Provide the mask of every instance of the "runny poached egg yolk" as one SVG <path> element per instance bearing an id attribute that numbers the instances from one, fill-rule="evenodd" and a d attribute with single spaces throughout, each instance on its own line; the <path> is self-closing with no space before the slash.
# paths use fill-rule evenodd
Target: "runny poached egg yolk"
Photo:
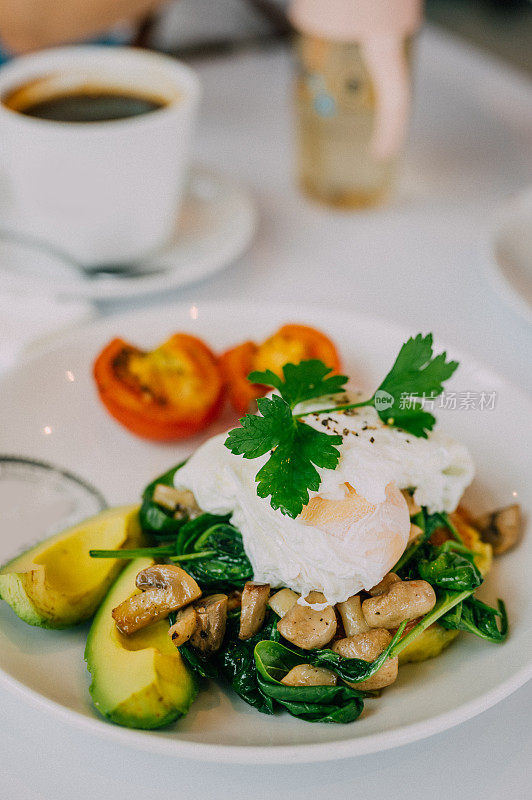
<path id="1" fill-rule="evenodd" d="M 357 550 L 361 545 L 366 544 L 366 555 L 377 557 L 385 549 L 390 568 L 395 564 L 403 552 L 408 541 L 410 529 L 410 520 L 405 499 L 393 482 L 388 484 L 385 490 L 386 496 L 382 503 L 372 504 L 358 493 L 350 484 L 345 482 L 346 496 L 341 500 L 323 498 L 319 494 L 311 499 L 298 517 L 302 522 L 313 526 L 338 539 L 344 540 L 353 535 L 357 540 Z M 372 525 L 373 532 L 369 541 L 365 541 L 365 520 L 371 515 L 377 529 Z"/>

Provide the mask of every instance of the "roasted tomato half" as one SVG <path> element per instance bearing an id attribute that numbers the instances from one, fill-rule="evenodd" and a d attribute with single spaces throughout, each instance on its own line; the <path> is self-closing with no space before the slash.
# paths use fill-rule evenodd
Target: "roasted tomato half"
<path id="1" fill-rule="evenodd" d="M 214 420 L 221 410 L 224 390 L 222 374 L 217 358 L 202 340 L 184 333 L 176 333 L 167 341 L 151 352 L 145 352 L 118 338 L 111 341 L 98 356 L 94 365 L 94 376 L 101 400 L 111 415 L 128 430 L 142 437 L 160 441 L 180 439 L 196 434 Z"/>
<path id="2" fill-rule="evenodd" d="M 253 409 L 254 401 L 268 391 L 268 387 L 252 383 L 246 379 L 248 374 L 254 370 L 270 369 L 278 374 L 282 374 L 282 368 L 287 362 L 296 363 L 310 359 L 319 359 L 336 372 L 340 370 L 340 360 L 335 345 L 326 335 L 307 325 L 289 324 L 282 327 L 260 345 L 249 341 L 228 350 L 221 357 L 220 362 L 230 401 L 236 410 L 243 414 Z"/>

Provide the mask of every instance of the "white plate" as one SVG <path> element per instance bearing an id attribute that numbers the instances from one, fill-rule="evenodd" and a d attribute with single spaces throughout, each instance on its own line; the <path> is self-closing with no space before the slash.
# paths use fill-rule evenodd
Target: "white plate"
<path id="1" fill-rule="evenodd" d="M 237 698 L 215 686 L 200 695 L 187 717 L 165 730 L 154 732 L 130 731 L 105 722 L 93 711 L 87 690 L 89 681 L 83 661 L 84 630 L 54 632 L 26 627 L 4 603 L 0 605 L 0 675 L 10 685 L 51 713 L 102 736 L 146 750 L 205 760 L 256 763 L 305 761 L 340 758 L 386 749 L 434 734 L 474 716 L 511 693 L 532 676 L 532 593 L 529 586 L 532 567 L 532 538 L 527 535 L 518 550 L 496 561 L 483 595 L 490 603 L 499 595 L 507 601 L 512 631 L 505 645 L 494 645 L 465 634 L 438 659 L 402 668 L 398 682 L 378 699 L 367 701 L 363 718 L 349 725 L 308 724 L 281 713 L 272 717 L 259 714 Z M 90 375 L 94 356 L 110 337 L 118 334 L 148 348 L 181 328 L 206 338 L 217 351 L 246 338 L 262 339 L 283 322 L 302 321 L 325 329 L 339 345 L 346 370 L 369 388 L 385 375 L 405 337 L 417 331 L 403 331 L 377 319 L 315 308 L 205 304 L 198 307 L 175 306 L 104 320 L 72 334 L 57 347 L 14 370 L 0 385 L 2 419 L 10 421 L 0 431 L 0 452 L 48 461 L 76 474 L 101 491 L 112 505 L 136 500 L 146 482 L 193 450 L 201 438 L 178 445 L 155 445 L 133 437 L 116 424 L 99 403 Z M 469 503 L 476 512 L 517 500 L 530 510 L 531 401 L 518 389 L 464 355 L 452 387 L 459 392 L 497 392 L 495 410 L 446 410 L 441 413 L 442 425 L 472 448 L 479 474 L 469 495 Z M 0 560 L 5 560 L 27 542 L 18 541 L 11 528 L 0 529 Z M 218 427 L 231 424 L 230 412 Z"/>
<path id="2" fill-rule="evenodd" d="M 532 324 L 532 186 L 529 186 L 506 202 L 496 215 L 494 228 L 491 232 L 491 255 L 488 259 L 491 283 L 508 304 Z"/>
<path id="3" fill-rule="evenodd" d="M 191 171 L 187 195 L 171 241 L 160 251 L 138 265 L 146 275 L 134 277 L 106 276 L 86 277 L 74 266 L 67 265 L 50 251 L 40 251 L 0 235 L 0 281 L 3 287 L 29 294 L 52 294 L 57 296 L 96 299 L 123 299 L 165 291 L 198 281 L 236 260 L 249 245 L 256 227 L 256 208 L 248 192 L 231 178 L 205 168 L 195 167 Z"/>

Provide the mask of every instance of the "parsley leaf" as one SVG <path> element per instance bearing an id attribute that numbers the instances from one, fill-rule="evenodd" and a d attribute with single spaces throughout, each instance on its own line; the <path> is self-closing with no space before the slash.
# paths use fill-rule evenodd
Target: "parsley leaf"
<path id="1" fill-rule="evenodd" d="M 378 410 L 379 415 L 384 422 L 399 428 L 419 438 L 427 438 L 427 432 L 432 430 L 437 419 L 431 413 L 424 410 L 418 402 L 412 400 L 402 407 L 397 405 L 382 411 Z"/>
<path id="2" fill-rule="evenodd" d="M 235 455 L 242 455 L 248 459 L 253 459 L 263 455 L 284 441 L 291 432 L 294 424 L 290 408 L 284 400 L 278 395 L 274 395 L 270 398 L 260 398 L 257 402 L 259 415 L 248 414 L 240 420 L 242 427 L 230 430 L 224 445 Z"/>
<path id="3" fill-rule="evenodd" d="M 316 430 L 304 422 L 304 417 L 316 412 L 312 411 L 294 412 L 300 402 L 343 393 L 348 378 L 343 375 L 332 375 L 332 370 L 321 361 L 314 359 L 294 364 L 284 364 L 281 377 L 270 370 L 252 372 L 248 377 L 254 383 L 273 386 L 280 394 L 257 400 L 259 415 L 247 415 L 240 420 L 242 427 L 230 431 L 225 442 L 233 454 L 253 459 L 270 452 L 270 457 L 256 475 L 258 496 L 271 498 L 271 507 L 293 518 L 297 516 L 309 500 L 309 491 L 318 491 L 320 484 L 319 468 L 335 469 L 341 456 L 337 448 L 343 437 Z M 459 363 L 447 360 L 446 352 L 433 356 L 433 335 L 418 334 L 403 345 L 390 371 L 371 398 L 357 403 L 337 404 L 333 407 L 319 410 L 320 415 L 373 405 L 382 420 L 418 437 L 425 438 L 436 422 L 434 416 L 425 410 L 419 398 L 435 398 L 443 391 L 443 384 L 456 370 Z"/>
<path id="4" fill-rule="evenodd" d="M 242 427 L 230 431 L 225 443 L 232 453 L 250 459 L 256 458 L 271 451 L 270 457 L 256 475 L 258 496 L 265 498 L 271 496 L 271 507 L 293 518 L 297 516 L 309 500 L 309 491 L 319 489 L 320 477 L 316 467 L 335 469 L 341 456 L 337 448 L 343 437 L 319 431 L 296 419 L 291 412 L 302 401 L 341 392 L 348 378 L 342 375 L 331 375 L 331 369 L 318 360 L 307 360 L 297 365 L 289 364 L 284 365 L 282 378 L 269 370 L 251 373 L 249 378 L 252 382 L 274 386 L 280 393 L 269 398 L 260 398 L 257 402 L 259 415 L 247 415 L 240 420 Z"/>
<path id="5" fill-rule="evenodd" d="M 257 494 L 261 497 L 271 496 L 271 506 L 294 519 L 309 500 L 309 490 L 318 490 L 321 478 L 315 467 L 336 469 L 340 455 L 335 445 L 341 444 L 343 437 L 318 431 L 295 419 L 287 402 L 280 396 L 274 394 L 271 398 L 259 398 L 258 403 L 259 415 L 247 415 L 241 419 L 242 427 L 230 431 L 225 443 L 232 453 L 252 459 L 272 451 L 270 457 L 257 474 Z"/>
<path id="6" fill-rule="evenodd" d="M 248 377 L 251 382 L 272 386 L 279 391 L 280 395 L 292 409 L 299 403 L 304 401 L 342 392 L 348 379 L 346 375 L 331 375 L 332 370 L 321 361 L 316 359 L 310 359 L 296 364 L 288 363 L 283 366 L 283 379 L 270 370 L 260 372 L 256 371 L 251 373 Z"/>
<path id="7" fill-rule="evenodd" d="M 335 470 L 341 455 L 336 446 L 342 443 L 342 437 L 338 435 L 331 435 L 318 431 L 302 422 L 294 421 L 292 428 L 288 431 L 286 437 L 275 449 L 267 462 L 258 472 L 256 478 L 258 482 L 257 493 L 261 498 L 271 496 L 271 507 L 295 519 L 309 501 L 309 490 L 318 491 L 321 481 L 316 466 Z"/>
<path id="8" fill-rule="evenodd" d="M 407 341 L 402 347 L 390 371 L 378 388 L 372 400 L 377 399 L 375 406 L 379 415 L 384 422 L 400 427 L 416 436 L 426 438 L 428 432 L 435 426 L 435 417 L 424 409 L 417 398 L 434 398 L 442 393 L 444 381 L 451 377 L 458 366 L 457 361 L 446 361 L 447 356 L 445 352 L 433 357 L 433 338 L 431 333 L 426 336 L 419 334 Z M 386 398 L 388 394 L 393 403 L 384 404 L 379 408 L 379 397 Z"/>

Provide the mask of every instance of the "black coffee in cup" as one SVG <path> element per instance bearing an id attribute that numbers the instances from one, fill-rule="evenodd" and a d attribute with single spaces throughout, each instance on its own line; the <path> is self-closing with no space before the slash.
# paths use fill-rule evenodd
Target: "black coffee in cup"
<path id="1" fill-rule="evenodd" d="M 171 57 L 135 48 L 80 44 L 70 47 L 59 47 L 21 56 L 0 67 L 0 162 L 2 221 L 5 227 L 12 225 L 15 232 L 35 241 L 43 242 L 82 266 L 98 266 L 141 261 L 173 241 L 177 218 L 186 195 L 190 140 L 200 98 L 200 82 L 192 70 Z"/>
<path id="2" fill-rule="evenodd" d="M 42 91 L 37 91 L 34 83 L 19 87 L 2 100 L 5 106 L 24 115 L 50 121 L 81 123 L 99 122 L 129 118 L 152 112 L 163 107 L 167 104 L 161 99 L 109 87 L 83 86 L 65 91 L 52 92 L 48 95 Z M 40 86 L 44 86 L 41 79 Z"/>

